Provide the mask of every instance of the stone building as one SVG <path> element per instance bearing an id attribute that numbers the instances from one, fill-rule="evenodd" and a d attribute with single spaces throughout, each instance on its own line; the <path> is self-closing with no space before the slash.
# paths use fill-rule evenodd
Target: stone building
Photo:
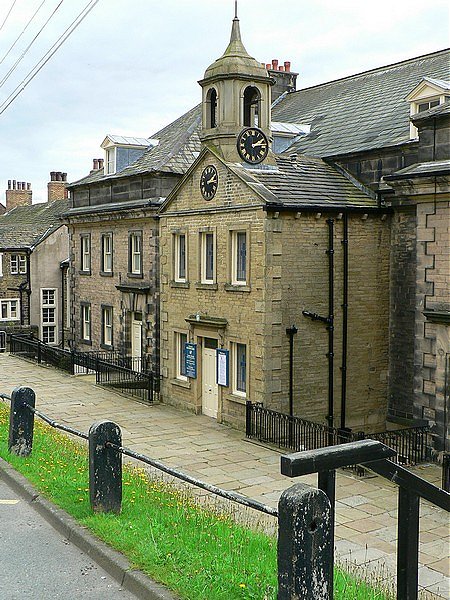
<path id="1" fill-rule="evenodd" d="M 217 353 L 225 366 L 228 349 L 233 366 L 233 349 L 249 360 L 247 396 L 232 393 L 233 385 L 214 387 L 214 408 L 204 411 L 241 426 L 246 398 L 286 412 L 289 349 L 287 330 L 296 324 L 294 393 L 296 414 L 342 426 L 383 427 L 385 417 L 404 423 L 432 423 L 439 449 L 448 429 L 448 379 L 436 340 L 445 338 L 448 325 L 429 323 L 419 307 L 437 302 L 432 287 L 445 280 L 445 260 L 435 261 L 434 283 L 420 280 L 433 274 L 419 262 L 423 246 L 419 206 L 425 202 L 405 198 L 405 174 L 423 161 L 420 148 L 429 147 L 430 126 L 422 126 L 421 116 L 436 125 L 437 151 L 445 153 L 441 114 L 449 97 L 449 51 L 440 51 L 296 91 L 297 73 L 291 72 L 290 62 L 261 65 L 244 51 L 236 20 L 228 52 L 210 67 L 201 82 L 203 102 L 157 134 L 143 140 L 107 136 L 103 144 L 106 166 L 97 163 L 89 176 L 71 186 L 71 208 L 68 214 L 71 242 L 73 301 L 71 337 L 75 346 L 83 346 L 83 315 L 89 319 L 90 336 L 85 347 L 103 349 L 104 297 L 111 308 L 113 348 L 126 355 L 151 356 L 151 367 L 163 376 L 163 401 L 203 411 L 202 371 L 203 357 Z M 149 259 L 141 279 L 129 278 L 130 238 L 134 228 L 142 232 L 143 256 Z M 114 275 L 101 275 L 101 238 L 112 226 L 121 243 L 113 245 Z M 197 340 L 198 378 L 185 379 L 182 349 L 188 339 L 188 351 Z M 94 269 L 80 274 L 82 240 L 89 237 Z M 334 307 L 330 312 L 329 242 L 332 225 Z M 445 173 L 439 172 L 439 209 L 446 218 Z M 324 319 L 333 312 L 333 363 L 330 367 L 329 331 Z M 266 138 L 271 151 L 252 160 L 252 149 L 263 149 Z M 142 331 L 141 344 L 133 342 L 133 320 Z M 444 218 L 439 220 L 444 248 L 448 248 Z M 263 137 L 240 136 L 250 125 Z M 237 270 L 252 282 L 249 287 L 236 278 Z M 242 253 L 239 267 L 231 261 L 234 251 Z M 418 352 L 419 340 L 425 337 L 428 351 Z M 441 296 L 437 313 L 449 311 Z M 434 248 L 427 239 L 427 253 Z"/>
<path id="2" fill-rule="evenodd" d="M 93 169 L 88 176 L 69 185 L 71 204 L 66 216 L 70 236 L 72 319 L 70 343 L 73 348 L 84 351 L 114 352 L 130 359 L 130 366 L 159 372 L 159 292 L 158 225 L 157 212 L 161 203 L 193 161 L 199 146 L 196 124 L 199 118 L 194 109 L 150 138 L 130 138 L 109 135 L 104 139 L 105 158 L 94 160 Z"/>
<path id="3" fill-rule="evenodd" d="M 68 258 L 68 238 L 67 229 L 61 221 L 61 216 L 68 210 L 66 173 L 52 172 L 48 188 L 48 202 L 32 204 L 32 185 L 9 180 L 6 192 L 6 212 L 0 216 L 0 329 L 8 333 L 33 330 L 39 338 L 47 343 L 56 345 L 64 343 L 64 329 L 67 323 L 67 291 L 65 281 L 66 268 L 60 263 Z"/>
<path id="4" fill-rule="evenodd" d="M 387 407 L 389 250 L 390 238 L 388 211 L 380 208 L 375 193 L 356 182 L 352 176 L 319 158 L 300 155 L 277 156 L 270 151 L 268 140 L 272 131 L 270 86 L 273 82 L 265 67 L 249 56 L 241 42 L 238 19 L 234 19 L 230 44 L 222 57 L 208 68 L 200 84 L 203 88 L 202 153 L 160 209 L 161 317 L 161 356 L 162 394 L 167 401 L 241 427 L 245 421 L 245 401 L 262 402 L 265 407 L 288 413 L 289 365 L 289 327 L 296 324 L 294 397 L 296 414 L 309 419 L 368 429 L 384 427 Z M 343 382 L 337 373 L 344 360 L 351 375 L 346 398 L 346 416 L 342 416 L 337 398 Z M 341 306 L 344 285 L 349 289 L 348 304 L 355 308 L 344 316 Z M 194 353 L 195 374 L 186 370 L 185 352 Z M 329 392 L 330 354 L 334 356 L 334 382 Z M 325 325 L 333 325 L 335 340 L 331 348 Z M 223 365 L 223 380 L 218 385 L 218 363 Z M 343 326 L 349 345 L 342 353 Z M 317 323 L 302 316 L 302 311 L 308 311 Z M 345 262 L 349 277 L 342 274 Z M 330 272 L 336 281 L 330 285 Z M 329 307 L 335 297 L 336 308 Z M 336 266 L 330 270 L 331 257 Z"/>

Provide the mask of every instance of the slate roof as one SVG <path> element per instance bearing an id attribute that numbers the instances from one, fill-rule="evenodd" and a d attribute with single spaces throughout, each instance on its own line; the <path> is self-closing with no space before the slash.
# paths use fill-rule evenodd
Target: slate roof
<path id="1" fill-rule="evenodd" d="M 151 140 L 158 139 L 159 144 L 146 150 L 140 158 L 121 171 L 111 175 L 103 175 L 103 169 L 94 172 L 82 179 L 70 184 L 69 188 L 90 183 L 153 172 L 159 172 L 184 174 L 199 154 L 201 146 L 199 136 L 201 124 L 201 105 L 198 105 L 158 132 L 151 136 Z"/>
<path id="2" fill-rule="evenodd" d="M 247 168 L 237 164 L 227 165 L 269 204 L 289 208 L 299 207 L 308 208 L 377 208 L 377 202 L 374 193 L 363 186 L 342 170 L 328 164 L 322 159 L 302 155 L 293 157 L 276 157 L 277 168 Z"/>
<path id="3" fill-rule="evenodd" d="M 311 125 L 311 133 L 300 138 L 290 149 L 315 156 L 324 157 L 379 148 L 409 141 L 409 117 L 410 105 L 405 99 L 408 94 L 425 77 L 443 80 L 450 80 L 450 54 L 448 49 L 430 54 L 372 70 L 287 94 L 273 109 L 272 118 L 276 121 L 301 123 Z"/>
<path id="4" fill-rule="evenodd" d="M 390 181 L 422 177 L 446 175 L 450 174 L 450 159 L 446 160 L 436 161 L 430 161 L 422 163 L 416 163 L 398 171 L 388 176 L 383 177 L 386 181 Z"/>
<path id="5" fill-rule="evenodd" d="M 49 235 L 62 226 L 61 217 L 69 208 L 69 200 L 60 200 L 58 201 L 50 202 L 17 207 L 0 216 L 0 248 L 4 249 L 9 248 L 33 248 Z"/>

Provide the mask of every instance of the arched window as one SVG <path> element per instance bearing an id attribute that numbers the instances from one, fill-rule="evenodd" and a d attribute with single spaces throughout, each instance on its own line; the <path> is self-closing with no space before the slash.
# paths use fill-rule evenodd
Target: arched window
<path id="1" fill-rule="evenodd" d="M 260 106 L 261 96 L 259 91 L 256 87 L 250 86 L 244 90 L 243 104 L 244 112 L 243 110 L 244 122 L 244 126 L 254 127 L 253 126 L 259 127 L 260 122 Z"/>
<path id="2" fill-rule="evenodd" d="M 215 128 L 217 125 L 217 92 L 215 88 L 212 88 L 208 90 L 206 98 L 206 127 L 207 129 L 211 128 Z"/>

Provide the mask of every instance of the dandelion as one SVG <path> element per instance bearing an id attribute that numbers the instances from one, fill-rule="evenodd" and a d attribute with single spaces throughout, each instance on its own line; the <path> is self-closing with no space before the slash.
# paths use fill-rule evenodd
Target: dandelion
<path id="1" fill-rule="evenodd" d="M 246 584 L 245 583 L 241 583 L 240 582 L 239 587 L 243 589 L 246 588 Z"/>

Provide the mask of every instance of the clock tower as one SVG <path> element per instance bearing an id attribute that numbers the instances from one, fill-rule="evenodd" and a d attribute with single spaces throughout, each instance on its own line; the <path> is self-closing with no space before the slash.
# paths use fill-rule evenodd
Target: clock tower
<path id="1" fill-rule="evenodd" d="M 248 54 L 241 40 L 239 21 L 237 14 L 233 20 L 230 42 L 223 55 L 207 68 L 203 79 L 198 82 L 202 88 L 202 122 L 201 139 L 203 143 L 217 152 L 228 162 L 245 162 L 251 164 L 257 164 L 263 162 L 272 162 L 269 155 L 271 110 L 271 93 L 270 89 L 274 82 L 263 65 Z"/>

